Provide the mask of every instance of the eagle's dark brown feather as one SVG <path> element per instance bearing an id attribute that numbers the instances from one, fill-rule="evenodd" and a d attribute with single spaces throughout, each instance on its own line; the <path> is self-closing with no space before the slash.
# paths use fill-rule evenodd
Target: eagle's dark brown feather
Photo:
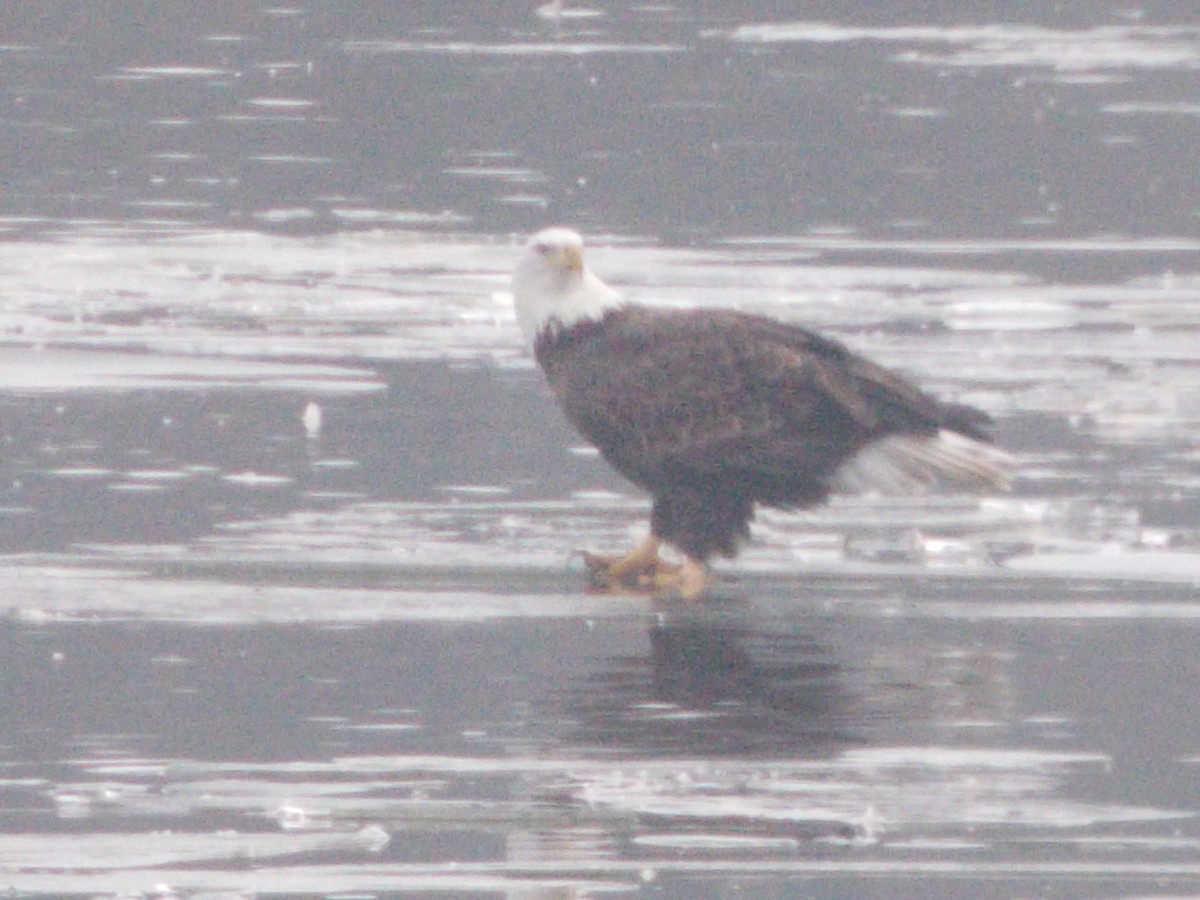
<path id="1" fill-rule="evenodd" d="M 701 561 L 717 553 L 731 556 L 747 533 L 755 502 L 782 508 L 812 506 L 828 498 L 839 466 L 868 444 L 892 434 L 934 436 L 944 428 L 986 441 L 987 415 L 973 408 L 942 404 L 901 377 L 808 330 L 763 317 L 728 311 L 671 311 L 628 305 L 565 329 L 548 328 L 537 340 L 534 352 L 567 416 L 612 466 L 654 496 L 654 533 Z"/>

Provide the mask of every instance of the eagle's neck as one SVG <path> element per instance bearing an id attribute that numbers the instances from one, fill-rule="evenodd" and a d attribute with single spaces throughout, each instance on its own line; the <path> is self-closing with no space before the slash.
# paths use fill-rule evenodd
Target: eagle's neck
<path id="1" fill-rule="evenodd" d="M 600 322 L 608 312 L 622 305 L 621 295 L 586 268 L 580 272 L 516 271 L 513 284 L 513 295 L 519 324 L 528 344 L 534 348 L 540 343 L 571 331 L 577 327 Z"/>

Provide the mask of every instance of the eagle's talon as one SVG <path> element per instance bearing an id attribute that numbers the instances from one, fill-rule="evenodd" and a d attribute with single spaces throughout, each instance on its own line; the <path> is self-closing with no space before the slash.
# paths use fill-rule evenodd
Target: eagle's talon
<path id="1" fill-rule="evenodd" d="M 676 596 L 687 604 L 695 603 L 702 599 L 716 579 L 711 570 L 703 563 L 688 556 L 682 565 L 672 566 L 667 570 L 654 572 L 654 593 L 659 596 L 668 595 Z"/>
<path id="2" fill-rule="evenodd" d="M 640 546 L 628 555 L 599 554 L 588 551 L 576 551 L 583 561 L 587 574 L 589 587 L 595 591 L 617 593 L 631 592 L 642 593 L 653 593 L 662 578 L 678 567 L 659 559 L 656 553 L 649 557 Z"/>
<path id="3" fill-rule="evenodd" d="M 688 603 L 699 600 L 712 581 L 710 569 L 698 560 L 688 558 L 681 564 L 668 562 L 658 557 L 659 539 L 652 536 L 626 555 L 599 554 L 587 551 L 577 551 L 587 569 L 588 589 L 594 593 L 626 594 L 630 593 L 657 596 L 676 595 Z"/>

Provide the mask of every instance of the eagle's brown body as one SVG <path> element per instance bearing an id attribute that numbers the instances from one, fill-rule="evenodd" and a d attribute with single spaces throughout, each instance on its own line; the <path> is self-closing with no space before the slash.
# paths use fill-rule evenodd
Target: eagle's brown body
<path id="1" fill-rule="evenodd" d="M 986 442 L 987 415 L 969 407 L 941 403 L 897 375 L 808 330 L 759 316 L 720 310 L 673 311 L 628 304 L 567 327 L 548 326 L 535 341 L 535 355 L 566 415 L 612 466 L 653 496 L 652 533 L 701 562 L 717 554 L 732 556 L 747 533 L 756 503 L 783 508 L 802 508 L 822 503 L 836 486 L 839 468 L 867 445 L 893 434 L 935 437 L 942 429 Z"/>

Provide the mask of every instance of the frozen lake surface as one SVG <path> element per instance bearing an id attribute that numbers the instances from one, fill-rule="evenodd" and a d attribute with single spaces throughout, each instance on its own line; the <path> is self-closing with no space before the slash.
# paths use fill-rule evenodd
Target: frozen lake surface
<path id="1" fill-rule="evenodd" d="M 540 14 L 518 3 L 476 18 L 419 3 L 393 13 L 220 5 L 138 42 L 130 22 L 93 23 L 66 4 L 16 25 L 1 52 L 6 206 L 0 255 L 0 581 L 3 585 L 0 874 L 15 893 L 46 896 L 711 897 L 1183 897 L 1199 880 L 1200 447 L 1194 91 L 1197 24 L 1190 12 L 1127 9 L 1069 20 L 996 21 L 990 5 L 942 22 L 886 14 L 791 21 L 769 8 L 597 4 Z M 618 548 L 641 535 L 649 506 L 569 431 L 518 339 L 506 277 L 527 231 L 557 219 L 588 230 L 593 268 L 634 298 L 673 306 L 735 306 L 820 328 L 940 393 L 987 409 L 1022 468 L 1013 492 L 999 497 L 847 498 L 803 515 L 764 514 L 712 601 L 697 607 L 586 594 L 575 549 Z M 531 127 L 562 135 L 543 147 Z"/>

